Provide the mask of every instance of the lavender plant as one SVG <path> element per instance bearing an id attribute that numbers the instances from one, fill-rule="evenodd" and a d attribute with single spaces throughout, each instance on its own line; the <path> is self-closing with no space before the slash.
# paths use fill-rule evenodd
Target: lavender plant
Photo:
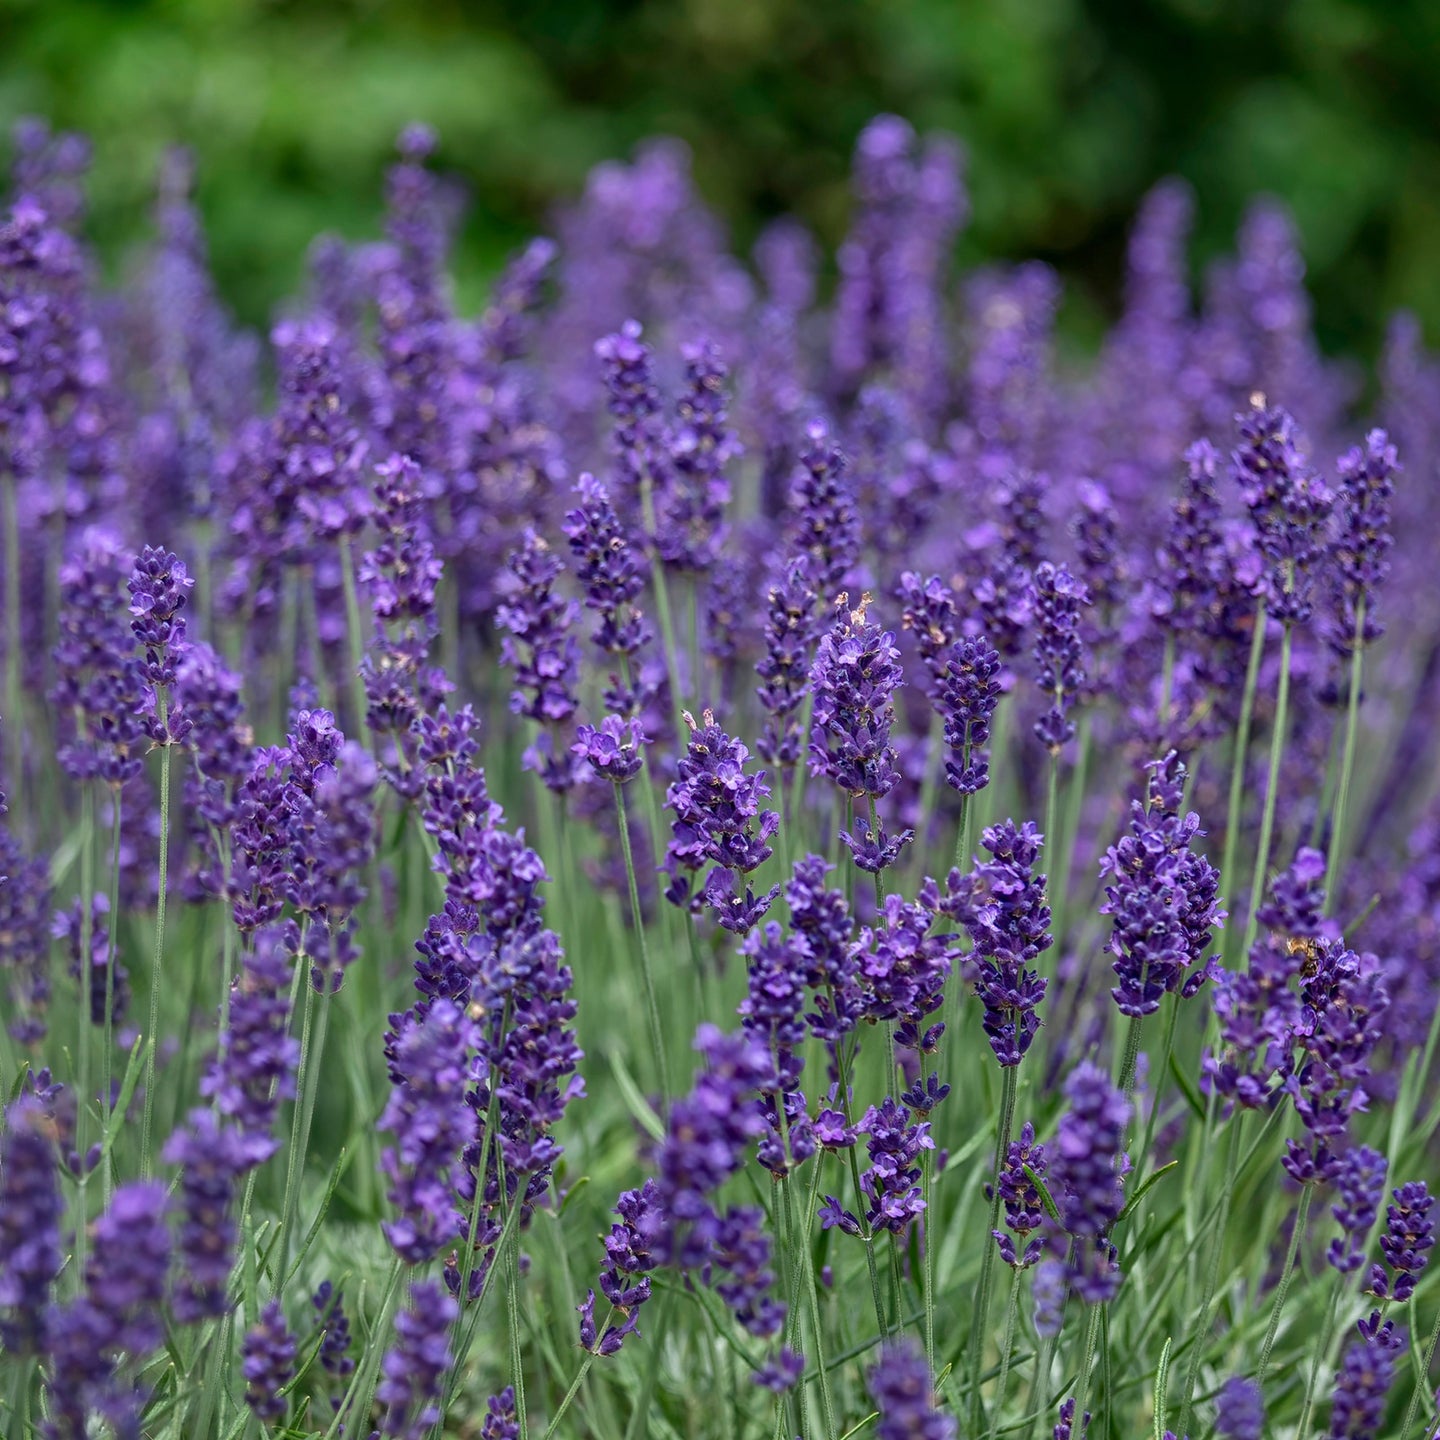
<path id="1" fill-rule="evenodd" d="M 834 300 L 819 299 L 817 246 L 790 221 L 761 237 L 753 282 L 671 146 L 599 168 L 557 232 L 520 252 L 477 315 L 459 313 L 445 269 L 456 204 L 423 126 L 401 135 L 382 238 L 316 244 L 309 288 L 270 335 L 274 396 L 261 395 L 258 343 L 232 326 L 209 279 L 185 161 L 166 161 L 153 254 L 118 292 L 102 284 L 80 226 L 85 146 L 27 126 L 0 222 L 0 494 L 5 812 L 0 820 L 0 1428 L 9 1440 L 663 1437 L 1035 1436 L 1407 1437 L 1436 1431 L 1440 818 L 1433 793 L 1440 608 L 1434 603 L 1440 363 L 1402 319 L 1369 405 L 1314 343 L 1292 227 L 1259 206 L 1197 301 L 1187 283 L 1188 192 L 1162 186 L 1136 221 L 1120 317 L 1090 367 L 1051 363 L 1058 279 L 1040 263 L 952 276 L 950 244 L 969 207 L 955 142 L 882 116 L 861 136 Z"/>

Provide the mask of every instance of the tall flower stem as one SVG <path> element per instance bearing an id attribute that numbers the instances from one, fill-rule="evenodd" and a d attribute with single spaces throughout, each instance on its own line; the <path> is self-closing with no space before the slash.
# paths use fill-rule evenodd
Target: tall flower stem
<path id="1" fill-rule="evenodd" d="M 800 1234 L 795 1250 L 799 1263 L 810 1320 L 820 1394 L 824 1436 L 830 1440 L 838 1435 L 826 1361 L 820 1307 L 809 1234 L 810 1218 L 814 1213 L 820 1175 L 821 1153 L 813 1158 L 814 1171 L 805 1218 L 804 1232 Z M 787 1182 L 784 1188 L 784 1203 L 787 1213 L 787 1225 L 792 1223 L 789 1212 L 793 1204 L 791 1190 Z"/>
<path id="2" fill-rule="evenodd" d="M 1256 1382 L 1263 1388 L 1271 1354 L 1290 1285 L 1293 1279 L 1298 1251 L 1307 1224 L 1314 1186 L 1306 1184 L 1303 1188 L 1279 1282 L 1276 1287 L 1270 1318 L 1262 1345 L 1258 1367 L 1255 1374 Z"/>
<path id="3" fill-rule="evenodd" d="M 10 806 L 15 809 L 23 805 L 23 752 L 24 720 L 22 712 L 20 544 L 16 476 L 7 473 L 0 482 L 0 492 L 3 496 L 4 551 L 5 657 L 5 728 L 4 745 Z"/>
<path id="4" fill-rule="evenodd" d="M 647 1018 L 658 1071 L 661 1094 L 667 1098 L 671 1093 L 671 1075 L 661 1022 L 656 987 L 649 954 L 645 923 L 640 900 L 623 785 L 618 783 L 614 787 L 618 816 L 618 826 L 627 877 L 633 924 L 637 941 L 646 1001 Z"/>
<path id="5" fill-rule="evenodd" d="M 1352 644 L 1345 731 L 1339 780 L 1335 795 L 1334 816 L 1328 848 L 1325 882 L 1325 909 L 1328 914 L 1333 911 L 1336 901 L 1335 879 L 1341 854 L 1347 843 L 1346 827 L 1358 729 L 1358 718 L 1363 666 L 1363 650 L 1365 603 L 1362 595 L 1357 604 L 1355 629 Z"/>
<path id="6" fill-rule="evenodd" d="M 1012 1134 L 1018 1087 L 1018 1065 L 1002 1067 L 1001 1104 L 992 1177 L 990 1220 L 986 1235 L 969 1339 L 971 1379 L 971 1433 L 980 1433 L 982 1412 L 981 1383 L 984 1367 L 983 1350 L 997 1249 L 989 1232 L 998 1228 L 1001 1200 L 999 1179 L 1007 1157 Z"/>
<path id="7" fill-rule="evenodd" d="M 1258 912 L 1267 877 L 1278 795 L 1279 773 L 1285 745 L 1288 714 L 1292 626 L 1288 619 L 1284 624 L 1282 634 L 1281 665 L 1271 743 L 1267 784 L 1244 939 L 1241 952 L 1247 954 L 1258 930 Z"/>
<path id="8" fill-rule="evenodd" d="M 1318 1344 L 1315 1349 L 1307 1381 L 1299 1424 L 1296 1430 L 1297 1437 L 1307 1437 L 1310 1418 L 1313 1410 L 1319 1375 L 1331 1346 L 1336 1315 L 1346 1284 L 1346 1275 L 1337 1274 L 1330 1296 L 1324 1323 L 1318 1334 Z"/>
<path id="9" fill-rule="evenodd" d="M 114 980 L 116 966 L 118 962 L 118 917 L 121 844 L 121 789 L 112 785 L 112 845 L 109 902 L 110 923 L 106 970 L 106 984 L 102 1061 L 101 1109 L 107 1133 L 110 1128 L 113 1102 L 112 1091 Z M 103 1168 L 103 1194 L 108 1206 L 112 1190 L 112 1163 L 107 1161 Z"/>
<path id="10" fill-rule="evenodd" d="M 282 1232 L 275 1281 L 276 1294 L 280 1292 L 286 1282 L 290 1248 L 297 1218 L 300 1185 L 307 1153 L 313 1115 L 318 1096 L 320 1077 L 330 1014 L 335 999 L 328 995 L 320 1005 L 318 1021 L 314 1026 L 312 1044 L 312 1017 L 316 999 L 315 987 L 307 979 L 305 1012 L 303 1021 L 299 1077 L 300 1091 L 293 1113 L 282 1220 Z"/>
<path id="11" fill-rule="evenodd" d="M 889 1336 L 890 1331 L 881 1294 L 872 1229 L 865 1215 L 865 1193 L 861 1184 L 856 1145 L 850 1145 L 846 1152 L 855 1194 L 877 1323 L 881 1334 Z M 835 1054 L 839 1080 L 838 1092 L 847 1128 L 854 1130 L 853 1104 L 850 1091 L 849 1064 L 845 1054 L 845 1045 L 843 1039 L 836 1045 Z M 832 988 L 831 997 L 832 1011 L 835 1006 L 835 997 Z"/>
<path id="12" fill-rule="evenodd" d="M 1007 1304 L 1005 1325 L 1001 1351 L 1001 1362 L 987 1440 L 995 1440 L 1001 1420 L 1006 1397 L 1018 1313 L 1021 1269 L 1017 1268 L 1012 1271 L 1012 1280 Z"/>
<path id="13" fill-rule="evenodd" d="M 148 1039 L 152 1042 L 147 1054 L 141 1149 L 143 1175 L 148 1178 L 154 1175 L 154 1158 L 150 1152 L 155 1092 L 156 1057 L 158 1049 L 159 1001 L 163 973 L 168 875 L 171 759 L 173 746 L 167 742 L 161 748 L 161 768 L 158 885 L 155 939 L 150 980 L 150 999 Z M 163 733 L 167 720 L 167 696 L 164 687 L 156 687 L 158 727 Z"/>
<path id="14" fill-rule="evenodd" d="M 1235 738 L 1227 810 L 1226 830 L 1222 858 L 1220 894 L 1228 899 L 1233 896 L 1247 755 L 1258 679 L 1264 649 L 1267 609 L 1262 599 L 1255 615 L 1251 649 L 1246 672 L 1240 715 Z"/>
<path id="15" fill-rule="evenodd" d="M 94 798 L 91 784 L 82 787 L 81 865 L 80 954 L 80 991 L 77 1009 L 78 1026 L 77 1045 L 77 1102 L 75 1120 L 76 1149 L 82 1160 L 77 1185 L 77 1204 L 79 1223 L 76 1228 L 76 1276 L 84 1276 L 88 1221 L 87 1194 L 89 1171 L 85 1163 L 91 1095 L 91 1017 L 94 862 L 93 850 Z"/>
<path id="16" fill-rule="evenodd" d="M 1241 1136 L 1245 1111 L 1237 1110 L 1231 1118 L 1229 1151 L 1223 1175 L 1221 1201 L 1210 1242 L 1209 1253 L 1205 1269 L 1201 1302 L 1197 1314 L 1195 1335 L 1182 1393 L 1181 1416 L 1177 1434 L 1186 1435 L 1194 1392 L 1209 1330 L 1225 1239 L 1239 1166 Z"/>
<path id="17" fill-rule="evenodd" d="M 1048 897 L 1051 912 L 1054 958 L 1057 964 L 1062 960 L 1065 876 L 1061 871 L 1064 861 L 1056 831 L 1059 809 L 1059 773 L 1060 759 L 1058 753 L 1051 756 L 1048 775 L 1045 817 L 1044 842 L 1051 857 Z"/>
<path id="18" fill-rule="evenodd" d="M 924 1331 L 927 1364 L 933 1376 L 935 1370 L 935 1261 L 934 1256 L 936 1229 L 933 1205 L 933 1151 L 926 1149 L 921 1156 L 921 1178 L 924 1225 L 923 1235 Z M 921 1088 L 927 1084 L 927 1055 L 922 1051 L 919 1057 Z"/>
<path id="19" fill-rule="evenodd" d="M 652 480 L 647 474 L 641 481 L 642 512 L 647 536 L 646 550 L 651 564 L 653 588 L 665 654 L 666 669 L 670 679 L 670 693 L 672 714 L 677 737 L 685 734 L 683 716 L 684 706 L 680 691 L 679 653 L 664 564 L 654 537 L 656 533 L 656 515 Z"/>
<path id="20" fill-rule="evenodd" d="M 352 723 L 354 732 L 369 735 L 368 710 L 361 670 L 365 647 L 362 615 L 358 595 L 353 556 L 349 534 L 340 536 L 339 545 L 350 657 L 348 681 L 351 705 L 354 711 Z M 374 749 L 373 736 L 369 742 Z"/>
<path id="21" fill-rule="evenodd" d="M 1085 1420 L 1090 1390 L 1090 1378 L 1100 1335 L 1101 1321 L 1106 1309 L 1105 1301 L 1090 1305 L 1083 1357 L 1077 1380 L 1076 1427 L 1083 1436 L 1085 1432 Z"/>

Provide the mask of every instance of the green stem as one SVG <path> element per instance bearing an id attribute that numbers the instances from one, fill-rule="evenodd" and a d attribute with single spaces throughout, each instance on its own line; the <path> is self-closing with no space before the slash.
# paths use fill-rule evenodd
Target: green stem
<path id="1" fill-rule="evenodd" d="M 514 1390 L 514 1404 L 519 1440 L 528 1440 L 528 1425 L 524 1378 L 523 1351 L 519 1305 L 518 1245 L 511 1245 L 507 1261 L 506 1282 L 507 1315 L 510 1347 L 511 1379 Z M 501 1189 L 504 1194 L 505 1181 L 502 1161 L 501 1178 Z M 524 1198 L 517 1190 L 516 1205 Z"/>
<path id="2" fill-rule="evenodd" d="M 7 786 L 12 812 L 21 812 L 25 802 L 22 788 L 24 779 L 23 758 L 24 719 L 22 709 L 20 542 L 16 481 L 14 474 L 7 474 L 0 485 L 4 508 L 5 618 L 5 722 L 7 727 L 4 748 L 7 765 Z"/>
<path id="3" fill-rule="evenodd" d="M 1091 1305 L 1087 1323 L 1084 1354 L 1077 1382 L 1077 1398 L 1075 1416 L 1075 1427 L 1082 1436 L 1086 1432 L 1085 1417 L 1088 1405 L 1090 1376 L 1098 1344 L 1102 1316 L 1106 1309 L 1105 1302 Z"/>
<path id="4" fill-rule="evenodd" d="M 656 517 L 652 482 L 647 473 L 641 480 L 642 513 L 647 534 L 646 548 L 651 564 L 653 586 L 667 669 L 670 679 L 671 704 L 677 737 L 683 736 L 685 731 L 678 665 L 679 654 L 664 565 L 654 538 L 656 531 Z"/>
<path id="5" fill-rule="evenodd" d="M 1172 701 L 1174 672 L 1176 652 L 1176 636 L 1173 628 L 1166 628 L 1162 666 L 1162 686 L 1159 716 L 1159 724 L 1162 734 L 1162 746 L 1169 721 Z"/>
<path id="6" fill-rule="evenodd" d="M 1278 1330 L 1281 1316 L 1295 1270 L 1297 1254 L 1307 1223 L 1314 1186 L 1304 1185 L 1302 1192 L 1286 1256 L 1276 1291 L 1255 1377 L 1257 1383 L 1263 1388 L 1270 1357 Z"/>
<path id="7" fill-rule="evenodd" d="M 1212 1317 L 1212 1310 L 1224 1246 L 1224 1242 L 1239 1168 L 1240 1143 L 1245 1111 L 1237 1110 L 1231 1118 L 1229 1154 L 1224 1172 L 1220 1206 L 1211 1240 L 1195 1334 L 1182 1394 L 1181 1417 L 1176 1434 L 1186 1435 L 1193 1397 Z"/>
<path id="8" fill-rule="evenodd" d="M 824 1348 L 822 1322 L 817 1284 L 810 1245 L 809 1227 L 815 1208 L 814 1202 L 818 1192 L 821 1154 L 817 1154 L 812 1161 L 814 1168 L 804 1231 L 799 1237 L 797 1249 L 810 1319 L 820 1395 L 824 1436 L 830 1440 L 838 1434 Z M 788 1186 L 783 1200 L 788 1210 L 793 1202 Z"/>
<path id="9" fill-rule="evenodd" d="M 1059 787 L 1059 755 L 1051 756 L 1048 778 L 1043 842 L 1050 857 L 1048 895 L 1051 913 L 1051 932 L 1054 937 L 1053 955 L 1057 966 L 1062 957 L 1063 943 L 1063 918 L 1065 877 L 1060 871 L 1063 859 L 1056 830 L 1058 819 Z"/>
<path id="10" fill-rule="evenodd" d="M 1325 1321 L 1320 1331 L 1307 1382 L 1300 1419 L 1295 1433 L 1298 1440 L 1305 1440 L 1314 1404 L 1317 1381 L 1332 1341 L 1332 1333 L 1339 1304 L 1346 1285 L 1347 1276 L 1337 1273 L 1328 1304 Z"/>
<path id="11" fill-rule="evenodd" d="M 1129 1019 L 1125 1046 L 1116 1083 L 1122 1090 L 1127 1102 L 1132 1102 L 1135 1087 L 1137 1059 L 1140 1051 L 1144 1017 L 1140 1015 L 1132 1015 Z"/>
<path id="12" fill-rule="evenodd" d="M 983 1371 L 983 1349 L 997 1249 L 989 1233 L 998 1228 L 1001 1200 L 999 1178 L 1007 1157 L 1013 1127 L 1018 1089 L 1018 1066 L 1004 1066 L 1002 1072 L 1001 1104 L 993 1169 L 990 1214 L 983 1250 L 980 1276 L 969 1338 L 971 1378 L 971 1432 L 978 1435 L 981 1429 L 982 1409 L 981 1383 Z"/>
<path id="13" fill-rule="evenodd" d="M 365 1358 L 357 1371 L 322 1440 L 337 1440 L 352 1404 L 358 1415 L 368 1417 L 380 1364 L 385 1353 L 384 1334 L 389 1328 L 395 1305 L 403 1262 L 397 1257 L 392 1264 L 377 1320 L 364 1351 Z M 358 1402 L 363 1392 L 363 1403 Z"/>
<path id="14" fill-rule="evenodd" d="M 1222 858 L 1220 894 L 1228 900 L 1233 898 L 1247 755 L 1259 672 L 1264 649 L 1267 609 L 1262 599 L 1255 615 L 1251 649 L 1246 674 L 1240 715 L 1236 733 L 1227 810 L 1226 830 Z"/>
<path id="15" fill-rule="evenodd" d="M 1365 604 L 1363 597 L 1358 601 L 1350 670 L 1345 732 L 1340 775 L 1335 801 L 1334 816 L 1328 849 L 1325 883 L 1325 913 L 1332 913 L 1335 903 L 1335 880 L 1339 858 L 1346 841 L 1345 832 L 1356 745 L 1363 664 L 1363 647 Z"/>
<path id="16" fill-rule="evenodd" d="M 660 1093 L 667 1101 L 671 1092 L 671 1075 L 663 1034 L 654 977 L 649 954 L 645 923 L 640 901 L 623 785 L 618 783 L 614 787 L 618 816 L 618 827 L 627 876 L 633 923 L 637 940 L 646 1001 L 647 1017 L 658 1070 Z"/>
<path id="17" fill-rule="evenodd" d="M 110 926 L 107 953 L 102 1074 L 101 1103 L 107 1134 L 111 1126 L 113 1101 L 112 1094 L 114 982 L 115 969 L 118 962 L 118 932 L 121 838 L 121 790 L 117 785 L 111 788 L 112 804 L 112 860 L 109 897 Z M 112 1193 L 113 1157 L 104 1164 L 102 1187 L 107 1206 Z"/>
<path id="18" fill-rule="evenodd" d="M 1018 1313 L 1021 1269 L 1017 1268 L 1012 1271 L 1012 1280 L 1007 1305 L 1005 1326 L 1001 1354 L 1001 1363 L 988 1434 L 989 1440 L 995 1440 L 1002 1415 L 1008 1386 L 1008 1378 L 1013 1351 L 1014 1337 Z"/>
<path id="19" fill-rule="evenodd" d="M 362 674 L 362 663 L 365 651 L 362 614 L 358 596 L 350 537 L 347 533 L 340 538 L 342 578 L 351 664 L 349 678 L 350 701 L 354 712 L 352 721 L 353 733 L 369 735 L 368 711 Z M 370 748 L 374 748 L 373 737 L 369 737 Z"/>
<path id="20" fill-rule="evenodd" d="M 88 1222 L 87 1194 L 89 1171 L 84 1163 L 87 1147 L 91 1093 L 91 1016 L 94 865 L 92 834 L 94 823 L 94 798 L 92 786 L 82 786 L 81 864 L 80 957 L 81 966 L 77 1040 L 78 1092 L 75 1122 L 76 1148 L 82 1162 L 77 1187 L 76 1278 L 84 1277 Z M 111 916 L 111 925 L 117 924 L 117 917 Z"/>
<path id="21" fill-rule="evenodd" d="M 553 1440 L 564 1417 L 587 1376 L 597 1357 L 593 1351 L 588 1351 L 572 1383 L 559 1405 L 549 1425 L 544 1433 L 543 1440 Z M 606 1328 L 610 1325 L 607 1319 Z"/>
<path id="22" fill-rule="evenodd" d="M 921 1176 L 924 1229 L 923 1233 L 924 1317 L 923 1324 L 927 1363 L 932 1377 L 935 1372 L 935 1242 L 938 1229 L 933 1204 L 933 1150 L 924 1150 L 921 1159 L 922 1172 Z M 919 1058 L 921 1089 L 927 1085 L 927 1054 L 922 1051 Z"/>
<path id="23" fill-rule="evenodd" d="M 1414 1388 L 1399 1435 L 1405 1440 L 1412 1435 L 1415 1419 L 1423 1398 L 1427 1400 L 1431 1398 L 1429 1387 L 1429 1377 L 1438 1345 L 1440 1345 L 1440 1310 L 1437 1314 L 1426 1346 L 1424 1362 Z"/>
<path id="24" fill-rule="evenodd" d="M 151 1148 L 155 1087 L 156 1056 L 158 1052 L 159 1002 L 163 972 L 168 872 L 170 785 L 172 745 L 167 743 L 162 746 L 161 764 L 160 813 L 156 931 L 150 979 L 149 1038 L 152 1042 L 147 1053 L 141 1144 L 142 1172 L 146 1178 L 152 1177 L 155 1169 Z M 163 733 L 167 723 L 167 695 L 164 686 L 156 687 L 158 726 Z M 112 924 L 118 924 L 118 917 L 112 917 Z"/>
<path id="25" fill-rule="evenodd" d="M 1275 717 L 1272 732 L 1267 786 L 1243 944 L 1241 954 L 1248 953 L 1258 930 L 1258 911 L 1266 884 L 1278 794 L 1279 774 L 1285 743 L 1288 714 L 1292 625 L 1287 619 L 1282 630 L 1281 668 L 1278 685 Z"/>
<path id="26" fill-rule="evenodd" d="M 306 976 L 306 1003 L 303 1021 L 299 1076 L 300 1094 L 292 1116 L 291 1149 L 288 1161 L 278 1265 L 275 1274 L 275 1290 L 278 1294 L 286 1282 L 289 1265 L 289 1252 L 298 1212 L 300 1191 L 314 1110 L 317 1100 L 329 1018 L 334 1002 L 334 996 L 327 996 L 321 1005 L 312 1043 L 311 1036 L 313 1011 L 316 1003 L 315 987 Z"/>
<path id="27" fill-rule="evenodd" d="M 865 1213 L 865 1194 L 861 1185 L 856 1145 L 850 1145 L 846 1152 L 856 1199 L 858 1219 L 865 1251 L 874 1308 L 880 1333 L 888 1336 L 890 1332 L 882 1299 L 874 1250 L 873 1233 Z M 845 1054 L 844 1039 L 836 1044 L 835 1056 L 839 1080 L 838 1091 L 847 1128 L 854 1130 L 854 1124 L 848 1061 Z M 836 998 L 831 992 L 832 1008 Z"/>

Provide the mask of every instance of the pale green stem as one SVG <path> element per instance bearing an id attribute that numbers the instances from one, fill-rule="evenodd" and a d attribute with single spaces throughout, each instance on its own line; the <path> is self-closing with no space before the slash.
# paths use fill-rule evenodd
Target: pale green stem
<path id="1" fill-rule="evenodd" d="M 1264 647 L 1267 610 L 1262 600 L 1255 616 L 1251 650 L 1247 667 L 1240 715 L 1236 733 L 1227 810 L 1226 830 L 1222 858 L 1220 894 L 1229 902 L 1233 902 L 1235 877 L 1247 755 L 1258 678 Z M 1233 954 L 1234 950 L 1227 946 L 1227 952 Z"/>
<path id="2" fill-rule="evenodd" d="M 365 646 L 361 608 L 359 603 L 350 537 L 342 534 L 340 541 L 343 587 L 350 655 L 349 691 L 351 705 L 354 711 L 352 722 L 355 734 L 364 733 L 369 736 L 367 701 L 361 672 Z M 374 748 L 372 736 L 369 744 Z"/>
<path id="3" fill-rule="evenodd" d="M 142 1171 L 146 1178 L 152 1177 L 155 1169 L 151 1148 L 155 1087 L 156 1056 L 158 1051 L 159 1003 L 163 972 L 168 872 L 170 780 L 172 745 L 167 743 L 162 746 L 161 763 L 160 812 L 156 932 L 150 980 L 149 1038 L 151 1042 L 147 1055 L 141 1143 Z M 156 687 L 158 727 L 163 731 L 167 722 L 167 695 L 164 687 Z M 111 924 L 119 924 L 116 916 Z"/>
<path id="4" fill-rule="evenodd" d="M 111 1125 L 113 1100 L 112 1092 L 114 982 L 115 968 L 118 963 L 118 930 L 121 839 L 121 789 L 114 785 L 111 790 L 113 831 L 109 905 L 110 926 L 107 955 L 102 1074 L 101 1103 L 107 1133 Z M 111 1197 L 114 1165 L 113 1156 L 103 1166 L 103 1192 L 107 1206 Z"/>
<path id="5" fill-rule="evenodd" d="M 1077 1399 L 1075 1415 L 1075 1428 L 1081 1434 L 1085 1434 L 1085 1419 L 1089 1396 L 1090 1376 L 1098 1343 L 1102 1316 L 1105 1311 L 1105 1302 L 1091 1305 L 1087 1323 L 1084 1353 L 1077 1383 Z"/>
<path id="6" fill-rule="evenodd" d="M 1362 679 L 1365 603 L 1362 597 L 1358 602 L 1350 670 L 1345 732 L 1340 775 L 1335 798 L 1334 817 L 1328 850 L 1325 884 L 1325 914 L 1333 913 L 1336 900 L 1335 879 L 1342 850 L 1346 844 L 1346 826 L 1358 728 L 1358 718 Z"/>
<path id="7" fill-rule="evenodd" d="M 618 783 L 614 787 L 618 816 L 618 826 L 627 877 L 633 921 L 639 954 L 646 1000 L 647 1017 L 658 1071 L 660 1092 L 667 1106 L 671 1088 L 671 1076 L 661 1022 L 656 989 L 649 953 L 645 922 L 640 901 L 623 785 Z"/>
<path id="8" fill-rule="evenodd" d="M 24 719 L 22 711 L 20 540 L 15 475 L 7 474 L 0 483 L 4 507 L 5 616 L 5 713 L 3 718 L 7 728 L 4 747 L 7 762 L 9 801 L 12 811 L 18 811 L 25 803 L 23 792 L 23 751 Z"/>
<path id="9" fill-rule="evenodd" d="M 87 1201 L 89 1171 L 84 1161 L 86 1155 L 91 1097 L 91 1018 L 93 906 L 93 853 L 94 799 L 92 787 L 87 783 L 82 788 L 80 951 L 81 966 L 77 1040 L 78 1094 L 75 1121 L 76 1148 L 82 1162 L 77 1184 L 76 1271 L 77 1281 L 84 1275 L 89 1221 Z M 118 917 L 111 916 L 111 925 L 116 924 Z"/>
<path id="10" fill-rule="evenodd" d="M 1425 1359 L 1408 1405 L 1404 1422 L 1399 1433 L 1403 1440 L 1407 1440 L 1411 1437 L 1416 1416 L 1423 1399 L 1429 1400 L 1431 1396 L 1428 1380 L 1440 1340 L 1440 1311 L 1438 1311 L 1425 1350 Z"/>
<path id="11" fill-rule="evenodd" d="M 969 1338 L 971 1378 L 971 1432 L 979 1434 L 983 1409 L 981 1384 L 984 1367 L 983 1351 L 997 1249 L 990 1232 L 998 1228 L 1001 1200 L 999 1178 L 1007 1157 L 1013 1127 L 1018 1087 L 1018 1066 L 1002 1066 L 1001 1104 L 992 1176 L 992 1192 L 989 1223 L 985 1236 L 980 1275 Z"/>
<path id="12" fill-rule="evenodd" d="M 1212 1320 L 1212 1310 L 1239 1166 L 1241 1134 L 1245 1111 L 1238 1110 L 1232 1115 L 1229 1154 L 1223 1175 L 1221 1202 L 1211 1239 L 1208 1261 L 1206 1265 L 1201 1303 L 1197 1314 L 1195 1335 L 1182 1393 L 1181 1418 L 1176 1434 L 1186 1435 L 1194 1392 Z"/>
<path id="13" fill-rule="evenodd" d="M 989 1440 L 995 1440 L 1001 1420 L 1008 1387 L 1008 1378 L 1013 1351 L 1014 1337 L 1018 1313 L 1020 1283 L 1022 1271 L 1017 1268 L 1012 1271 L 1012 1281 L 1008 1300 L 999 1374 L 988 1434 Z"/>
<path id="14" fill-rule="evenodd" d="M 1267 786 L 1243 944 L 1241 954 L 1248 953 L 1258 930 L 1258 913 L 1267 878 L 1278 794 L 1279 776 L 1287 729 L 1292 635 L 1292 624 L 1287 620 L 1284 624 L 1282 634 L 1281 666 L 1272 734 Z"/>
<path id="15" fill-rule="evenodd" d="M 1314 1187 L 1306 1184 L 1302 1191 L 1286 1256 L 1272 1306 L 1271 1315 L 1261 1349 L 1259 1363 L 1255 1377 L 1257 1383 L 1263 1388 L 1270 1357 L 1277 1334 L 1283 1309 L 1294 1274 L 1298 1251 L 1307 1223 Z"/>
<path id="16" fill-rule="evenodd" d="M 275 1288 L 277 1295 L 286 1282 L 291 1241 L 294 1231 L 314 1109 L 317 1101 L 330 1012 L 335 1002 L 333 995 L 324 997 L 311 1042 L 312 1015 L 316 1000 L 315 988 L 307 975 L 299 1076 L 300 1094 L 292 1115 L 291 1152 L 288 1161 L 278 1265 L 275 1274 Z M 304 966 L 303 955 L 299 963 Z"/>
<path id="17" fill-rule="evenodd" d="M 1318 1334 L 1318 1340 L 1308 1378 L 1299 1422 L 1295 1433 L 1298 1440 L 1305 1440 L 1314 1404 L 1318 1379 L 1332 1340 L 1332 1333 L 1339 1304 L 1345 1288 L 1347 1277 L 1337 1273 L 1328 1304 L 1325 1321 Z"/>

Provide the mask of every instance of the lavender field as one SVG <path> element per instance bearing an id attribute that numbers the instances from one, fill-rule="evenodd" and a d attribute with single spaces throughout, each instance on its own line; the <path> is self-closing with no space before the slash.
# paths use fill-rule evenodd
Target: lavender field
<path id="1" fill-rule="evenodd" d="M 400 135 L 381 239 L 315 239 L 306 284 L 264 340 L 235 326 L 212 284 L 186 156 L 166 161 L 144 265 L 104 283 L 84 238 L 87 145 L 32 121 L 18 130 L 0 232 L 0 496 L 3 500 L 0 888 L 0 1432 L 8 1440 L 392 1437 L 396 1440 L 849 1440 L 1434 1438 L 1440 1299 L 1432 1271 L 1440 1018 L 1440 361 L 1398 315 L 1376 374 L 1320 354 L 1290 218 L 1257 199 L 1225 257 L 1191 287 L 1189 190 L 1162 183 L 1133 221 L 1120 317 L 1090 359 L 1057 350 L 1058 276 L 1041 261 L 955 273 L 968 203 L 961 146 L 880 116 L 856 145 L 848 238 L 833 258 L 785 219 L 740 258 L 669 141 L 607 166 L 508 267 L 478 315 L 456 313 L 446 267 L 461 210 L 422 126 Z"/>

